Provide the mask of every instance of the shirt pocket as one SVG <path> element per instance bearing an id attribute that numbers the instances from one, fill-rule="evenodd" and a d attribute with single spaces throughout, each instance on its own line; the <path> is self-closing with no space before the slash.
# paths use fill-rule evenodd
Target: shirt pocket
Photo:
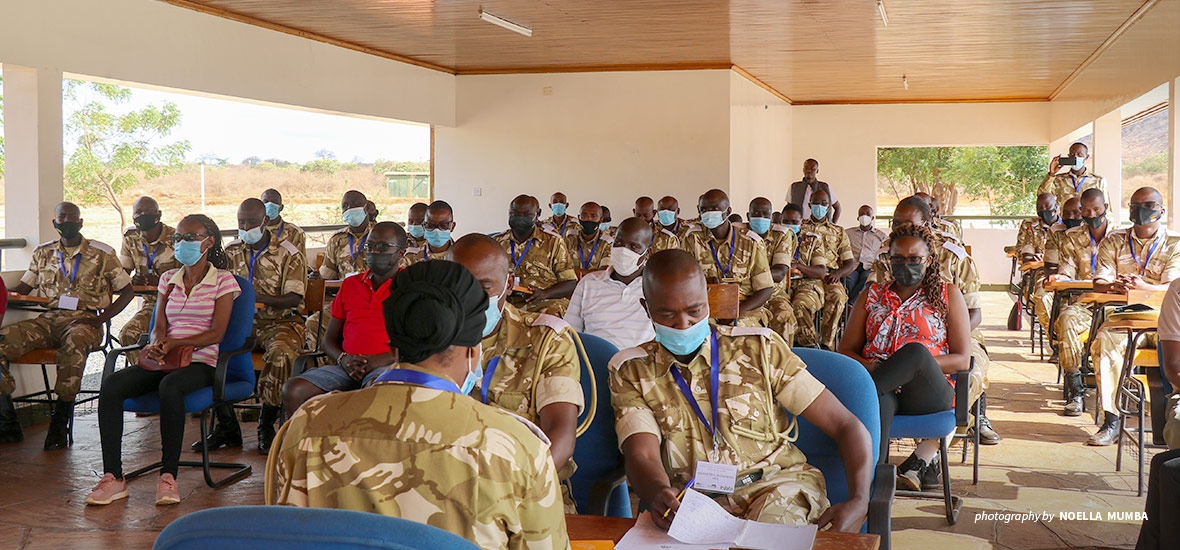
<path id="1" fill-rule="evenodd" d="M 503 409 L 521 416 L 527 416 L 528 398 L 525 392 L 504 391 L 500 392 L 489 392 L 489 401 Z"/>
<path id="2" fill-rule="evenodd" d="M 730 433 L 740 438 L 737 443 L 742 447 L 751 446 L 751 451 L 765 443 L 776 440 L 778 435 L 773 430 L 770 408 L 777 405 L 768 401 L 769 397 L 762 392 L 755 391 L 736 395 L 725 399 L 725 403 L 729 418 L 729 429 Z"/>

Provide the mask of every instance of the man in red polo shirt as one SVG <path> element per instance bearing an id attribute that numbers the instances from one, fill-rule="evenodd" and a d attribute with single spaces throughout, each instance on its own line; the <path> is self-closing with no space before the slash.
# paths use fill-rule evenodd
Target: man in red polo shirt
<path id="1" fill-rule="evenodd" d="M 381 222 L 373 226 L 365 246 L 366 260 L 369 270 L 345 279 L 331 306 L 330 319 L 323 337 L 322 348 L 334 363 L 311 370 L 288 381 L 283 389 L 283 404 L 288 417 L 311 397 L 333 391 L 348 391 L 366 387 L 397 360 L 390 348 L 382 309 L 383 303 L 390 293 L 390 281 L 397 271 L 397 267 L 407 246 L 407 234 L 397 223 Z"/>

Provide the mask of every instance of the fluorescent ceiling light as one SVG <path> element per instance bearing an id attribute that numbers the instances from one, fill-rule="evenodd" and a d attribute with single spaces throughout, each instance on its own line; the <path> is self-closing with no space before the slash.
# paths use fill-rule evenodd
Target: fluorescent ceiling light
<path id="1" fill-rule="evenodd" d="M 512 22 L 487 12 L 480 10 L 479 18 L 485 21 L 528 37 L 532 37 L 532 30 L 529 28 Z"/>
<path id="2" fill-rule="evenodd" d="M 884 4 L 884 0 L 878 0 L 876 2 L 880 17 L 885 27 L 889 25 L 886 9 Z"/>

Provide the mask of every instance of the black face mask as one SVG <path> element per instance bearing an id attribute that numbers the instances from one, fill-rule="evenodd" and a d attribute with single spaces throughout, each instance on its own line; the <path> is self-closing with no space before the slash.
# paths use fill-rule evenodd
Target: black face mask
<path id="1" fill-rule="evenodd" d="M 395 266 L 396 262 L 393 253 L 370 253 L 366 255 L 366 263 L 370 270 L 380 276 L 384 276 L 390 272 Z"/>
<path id="2" fill-rule="evenodd" d="M 1057 219 L 1057 214 L 1055 210 L 1039 210 L 1038 215 L 1042 221 L 1046 224 L 1051 224 Z"/>
<path id="3" fill-rule="evenodd" d="M 508 222 L 509 226 L 513 233 L 520 235 L 528 234 L 534 227 L 534 218 L 527 216 L 510 216 Z"/>
<path id="4" fill-rule="evenodd" d="M 1092 229 L 1097 229 L 1101 227 L 1105 222 L 1105 215 L 1094 217 L 1082 217 L 1082 219 L 1087 226 Z"/>
<path id="5" fill-rule="evenodd" d="M 598 230 L 599 226 L 599 222 L 587 221 L 581 220 L 579 222 L 581 226 L 581 232 L 585 235 L 592 235 Z"/>
<path id="6" fill-rule="evenodd" d="M 900 285 L 908 287 L 917 285 L 922 281 L 925 271 L 925 264 L 906 264 L 891 264 L 891 270 L 894 278 Z"/>
<path id="7" fill-rule="evenodd" d="M 144 214 L 133 218 L 133 222 L 138 230 L 144 232 L 154 229 L 158 223 L 160 214 Z"/>
<path id="8" fill-rule="evenodd" d="M 1084 222 L 1081 218 L 1070 219 L 1064 218 L 1063 217 L 1062 222 L 1067 228 L 1071 228 L 1079 226 Z"/>
<path id="9" fill-rule="evenodd" d="M 1162 209 L 1150 209 L 1140 206 L 1136 207 L 1131 209 L 1130 218 L 1135 225 L 1146 225 L 1159 220 L 1162 215 Z"/>
<path id="10" fill-rule="evenodd" d="M 83 222 L 54 222 L 53 224 L 60 236 L 68 240 L 76 238 L 79 234 Z"/>

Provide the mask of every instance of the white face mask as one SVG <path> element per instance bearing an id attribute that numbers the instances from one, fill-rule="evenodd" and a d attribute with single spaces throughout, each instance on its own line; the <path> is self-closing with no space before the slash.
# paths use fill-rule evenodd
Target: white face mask
<path id="1" fill-rule="evenodd" d="M 612 268 L 615 272 L 624 277 L 632 275 L 638 270 L 641 265 L 641 259 L 642 255 L 626 247 L 612 247 L 610 259 Z"/>
<path id="2" fill-rule="evenodd" d="M 864 227 L 870 226 L 872 224 L 873 218 L 867 215 L 863 215 L 858 217 L 858 221 L 861 226 Z"/>

